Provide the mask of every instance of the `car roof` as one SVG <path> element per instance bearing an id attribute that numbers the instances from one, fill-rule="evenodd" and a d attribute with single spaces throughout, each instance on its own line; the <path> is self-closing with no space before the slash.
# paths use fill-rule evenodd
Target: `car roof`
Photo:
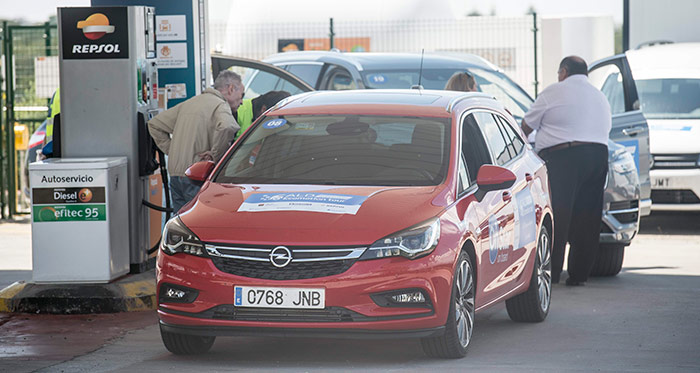
<path id="1" fill-rule="evenodd" d="M 656 45 L 639 49 L 627 51 L 626 54 L 634 78 L 638 80 L 668 78 L 700 78 L 700 43 L 673 43 L 667 44 Z"/>
<path id="2" fill-rule="evenodd" d="M 421 57 L 421 53 L 391 53 L 357 52 L 317 51 L 300 51 L 280 53 L 268 57 L 263 61 L 274 64 L 282 64 L 287 62 L 315 61 L 320 62 L 337 63 L 341 61 L 354 65 L 358 71 L 368 70 L 401 69 L 420 69 L 423 57 L 423 69 L 446 68 L 477 68 L 500 71 L 498 67 L 479 56 L 466 53 L 426 53 Z"/>
<path id="3" fill-rule="evenodd" d="M 268 115 L 351 114 L 384 115 L 425 117 L 450 117 L 453 109 L 458 102 L 470 102 L 476 106 L 502 109 L 502 105 L 489 95 L 478 92 L 471 92 L 407 89 L 384 90 L 371 90 L 315 91 L 293 96 L 281 101 Z"/>

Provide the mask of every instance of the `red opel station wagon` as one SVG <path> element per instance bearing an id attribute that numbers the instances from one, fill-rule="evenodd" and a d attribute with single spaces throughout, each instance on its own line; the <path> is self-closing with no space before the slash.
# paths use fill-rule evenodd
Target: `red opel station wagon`
<path id="1" fill-rule="evenodd" d="M 551 235 L 553 224 L 546 168 L 525 140 L 513 117 L 493 98 L 487 94 L 423 90 L 364 90 L 307 93 L 290 97 L 263 115 L 231 148 L 219 163 L 200 162 L 189 167 L 188 176 L 203 185 L 198 195 L 166 224 L 157 260 L 158 311 L 164 347 L 176 355 L 208 352 L 217 336 L 289 336 L 420 338 L 426 355 L 451 359 L 464 356 L 471 341 L 475 313 L 504 300 L 511 320 L 537 323 L 547 318 L 551 296 Z"/>

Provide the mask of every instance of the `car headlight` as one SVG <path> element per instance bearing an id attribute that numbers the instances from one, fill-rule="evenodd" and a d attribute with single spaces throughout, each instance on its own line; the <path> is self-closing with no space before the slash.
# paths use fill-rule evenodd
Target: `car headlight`
<path id="1" fill-rule="evenodd" d="M 433 218 L 427 221 L 378 240 L 368 248 L 359 260 L 377 259 L 381 258 L 399 256 L 403 256 L 410 259 L 414 259 L 428 254 L 434 250 L 437 245 L 440 234 L 440 223 L 438 218 Z"/>
<path id="2" fill-rule="evenodd" d="M 168 221 L 165 225 L 160 247 L 165 254 L 172 255 L 179 253 L 184 253 L 203 257 L 207 257 L 204 245 L 195 234 L 188 229 L 182 222 L 179 217 L 174 217 Z"/>
<path id="3" fill-rule="evenodd" d="M 621 174 L 625 174 L 636 170 L 636 166 L 633 158 L 630 153 L 623 149 L 614 152 L 611 165 L 614 171 Z"/>

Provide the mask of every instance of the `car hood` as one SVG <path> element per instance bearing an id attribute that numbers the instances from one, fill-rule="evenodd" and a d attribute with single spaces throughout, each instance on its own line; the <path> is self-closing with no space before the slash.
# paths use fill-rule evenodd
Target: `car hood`
<path id="1" fill-rule="evenodd" d="M 368 245 L 381 238 L 426 220 L 439 214 L 448 204 L 449 194 L 444 186 L 409 187 L 366 187 L 295 185 L 246 185 L 207 183 L 190 209 L 180 215 L 182 221 L 204 242 L 239 244 L 283 245 Z"/>
<path id="2" fill-rule="evenodd" d="M 675 154 L 700 153 L 700 120 L 696 119 L 672 119 L 658 120 L 648 119 L 650 135 L 650 150 L 652 154 Z"/>

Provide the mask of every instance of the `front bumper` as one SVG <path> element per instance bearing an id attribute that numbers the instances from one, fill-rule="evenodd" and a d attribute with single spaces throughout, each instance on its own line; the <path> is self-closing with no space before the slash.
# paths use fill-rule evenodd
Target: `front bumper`
<path id="1" fill-rule="evenodd" d="M 162 330 L 173 333 L 202 336 L 222 336 L 285 337 L 327 338 L 331 335 L 333 338 L 354 339 L 392 339 L 433 337 L 443 335 L 445 330 L 444 326 L 426 329 L 414 330 L 393 330 L 389 331 L 383 330 L 332 329 L 290 328 L 246 327 L 210 326 L 187 326 L 171 324 L 160 321 L 160 325 Z"/>
<path id="2" fill-rule="evenodd" d="M 602 223 L 604 226 L 600 234 L 599 242 L 601 243 L 620 244 L 629 245 L 638 231 L 640 214 L 638 208 L 629 208 L 631 209 L 605 211 L 602 217 Z M 636 216 L 634 221 L 623 223 L 618 219 L 622 216 Z"/>
<path id="3" fill-rule="evenodd" d="M 162 325 L 180 330 L 179 333 L 206 335 L 223 335 L 245 331 L 268 330 L 272 333 L 314 334 L 313 330 L 328 334 L 353 334 L 364 335 L 383 332 L 395 332 L 423 334 L 439 333 L 446 322 L 450 303 L 452 275 L 455 255 L 452 250 L 440 249 L 440 244 L 431 255 L 414 260 L 398 257 L 355 262 L 347 271 L 337 275 L 307 279 L 291 280 L 266 280 L 233 275 L 219 270 L 210 259 L 183 254 L 169 256 L 160 252 L 157 261 L 158 293 L 164 283 L 194 289 L 199 293 L 192 303 L 168 303 L 159 301 L 158 312 Z M 234 286 L 252 286 L 314 288 L 325 288 L 325 310 L 298 310 L 246 308 L 234 306 Z M 430 307 L 388 307 L 377 305 L 370 295 L 400 289 L 421 289 L 430 300 Z"/>
<path id="4" fill-rule="evenodd" d="M 652 211 L 700 211 L 700 168 L 695 168 L 691 169 L 656 169 L 650 171 L 650 176 L 652 187 Z"/>

